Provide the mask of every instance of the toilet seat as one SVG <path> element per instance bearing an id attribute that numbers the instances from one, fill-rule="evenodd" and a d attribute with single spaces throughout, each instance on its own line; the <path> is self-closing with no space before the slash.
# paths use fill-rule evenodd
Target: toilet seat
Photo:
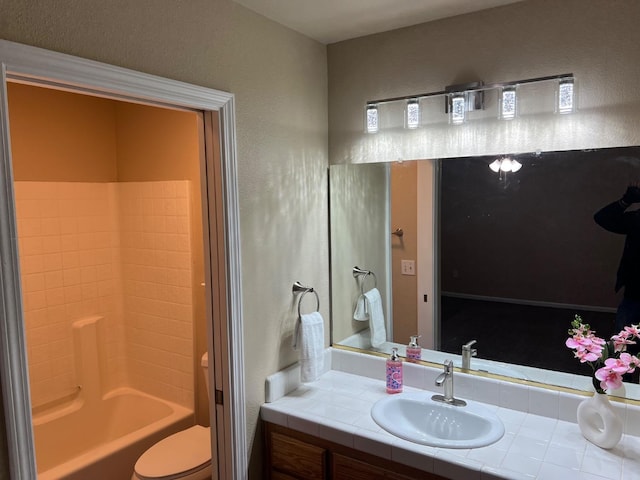
<path id="1" fill-rule="evenodd" d="M 139 480 L 166 480 L 181 479 L 207 468 L 211 469 L 211 454 L 210 429 L 196 425 L 165 438 L 150 448 L 139 458 L 134 467 L 135 475 Z"/>

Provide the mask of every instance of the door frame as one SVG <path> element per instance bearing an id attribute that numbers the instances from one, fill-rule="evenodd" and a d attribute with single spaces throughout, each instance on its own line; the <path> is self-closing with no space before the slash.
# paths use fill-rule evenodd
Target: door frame
<path id="1" fill-rule="evenodd" d="M 234 98 L 233 94 L 8 41 L 0 40 L 0 346 L 0 374 L 11 478 L 37 478 L 29 388 L 25 333 L 24 329 L 9 129 L 7 93 L 7 80 L 131 102 L 201 112 L 206 118 L 209 112 L 218 112 L 219 145 L 211 141 L 210 129 L 216 127 L 215 122 L 204 122 L 206 151 L 218 150 L 205 158 L 208 184 L 206 203 L 211 229 L 217 228 L 217 250 L 209 252 L 224 275 L 211 272 L 211 282 L 207 282 L 208 298 L 220 300 L 220 305 L 209 305 L 213 318 L 207 327 L 209 356 L 217 365 L 209 369 L 211 388 L 211 421 L 222 427 L 213 440 L 219 445 L 218 465 L 225 478 L 244 479 L 247 475 L 247 454 L 244 377 L 242 295 Z M 219 385 L 222 389 L 222 406 L 213 401 Z"/>

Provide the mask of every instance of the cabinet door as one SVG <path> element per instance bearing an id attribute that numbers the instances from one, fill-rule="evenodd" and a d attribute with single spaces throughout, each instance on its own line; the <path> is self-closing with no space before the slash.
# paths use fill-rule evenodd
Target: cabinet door
<path id="1" fill-rule="evenodd" d="M 327 453 L 325 449 L 307 443 L 281 434 L 276 432 L 270 432 L 271 456 L 271 464 L 272 470 L 281 472 L 303 480 L 325 480 L 326 460 Z M 277 477 L 272 474 L 272 478 L 279 478 Z"/>
<path id="2" fill-rule="evenodd" d="M 411 478 L 399 474 L 386 469 L 371 465 L 362 461 L 358 460 L 338 454 L 332 454 L 332 480 L 416 480 L 416 478 L 427 479 L 436 478 L 427 473 L 423 476 Z"/>
<path id="3" fill-rule="evenodd" d="M 272 470 L 270 474 L 270 479 L 273 480 L 300 480 L 296 477 L 294 477 L 284 473 L 274 470 Z"/>
<path id="4" fill-rule="evenodd" d="M 357 460 L 337 454 L 332 454 L 332 480 L 385 480 L 385 471 L 379 468 Z"/>

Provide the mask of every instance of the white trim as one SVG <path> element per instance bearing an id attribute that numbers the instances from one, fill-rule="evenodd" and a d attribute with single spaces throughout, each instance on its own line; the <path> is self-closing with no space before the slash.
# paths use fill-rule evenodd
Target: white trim
<path id="1" fill-rule="evenodd" d="M 388 232 L 391 228 L 391 164 L 385 164 L 385 211 L 386 219 L 383 225 L 383 233 L 385 240 L 385 258 L 384 260 L 386 271 L 384 276 L 385 280 L 384 286 L 386 294 L 386 310 L 385 314 L 386 322 L 386 341 L 393 341 L 393 320 L 393 299 L 392 284 L 393 268 L 392 241 L 392 237 Z"/>
<path id="2" fill-rule="evenodd" d="M 188 109 L 216 111 L 220 112 L 221 148 L 224 177 L 224 190 L 225 234 L 228 275 L 228 309 L 230 393 L 228 406 L 232 421 L 232 436 L 233 478 L 241 479 L 247 477 L 247 454 L 243 355 L 239 218 L 237 178 L 234 99 L 233 94 L 163 78 L 72 56 L 6 41 L 0 39 L 0 64 L 3 74 L 0 90 L 0 170 L 2 176 L 0 180 L 0 306 L 1 310 L 0 329 L 2 350 L 0 354 L 0 368 L 10 462 L 11 478 L 36 478 L 26 355 L 25 335 L 23 329 L 17 247 L 6 96 L 6 79 L 51 85 L 65 90 L 90 92 L 96 95 Z"/>
<path id="3" fill-rule="evenodd" d="M 233 95 L 228 93 L 143 73 L 94 61 L 11 42 L 0 40 L 0 60 L 7 65 L 8 78 L 15 76 L 22 79 L 38 80 L 48 84 L 58 84 L 63 88 L 71 90 L 86 90 L 111 96 L 143 99 L 150 102 L 156 102 L 201 110 L 218 110 L 225 105 Z"/>
<path id="4" fill-rule="evenodd" d="M 1 381 L 11 478 L 35 479 L 37 477 L 34 454 L 25 455 L 20 452 L 34 452 L 34 443 L 32 429 L 27 357 L 21 298 L 21 283 L 19 275 L 19 265 L 13 187 L 11 167 L 10 159 L 10 140 L 7 115 L 1 114 L 0 119 L 0 141 L 2 148 L 0 152 L 1 183 L 0 204 L 0 288 L 2 315 L 0 322 L 0 339 L 2 346 L 0 357 Z M 0 112 L 8 111 L 6 83 L 7 69 L 4 63 L 0 64 L 2 84 L 0 86 Z"/>
<path id="5" fill-rule="evenodd" d="M 417 332 L 421 337 L 422 348 L 435 349 L 434 318 L 434 277 L 432 273 L 434 269 L 434 220 L 436 213 L 434 209 L 433 196 L 435 180 L 434 169 L 435 162 L 431 160 L 417 163 L 417 245 L 421 246 L 428 245 L 430 248 L 419 248 L 417 255 L 417 310 L 418 314 L 417 323 Z M 427 302 L 424 301 L 424 295 L 428 295 Z"/>
<path id="6" fill-rule="evenodd" d="M 229 314 L 228 334 L 230 347 L 228 353 L 229 359 L 231 399 L 232 437 L 234 460 L 234 479 L 247 479 L 248 459 L 246 436 L 245 394 L 242 307 L 241 266 L 239 217 L 239 197 L 237 175 L 235 112 L 234 97 L 232 96 L 220 110 L 221 136 L 221 151 L 224 161 L 224 193 L 225 229 L 227 245 L 226 252 Z"/>

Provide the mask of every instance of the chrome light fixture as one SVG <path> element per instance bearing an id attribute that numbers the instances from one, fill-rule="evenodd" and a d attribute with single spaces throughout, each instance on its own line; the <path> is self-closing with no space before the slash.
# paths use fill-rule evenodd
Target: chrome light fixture
<path id="1" fill-rule="evenodd" d="M 517 101 L 516 86 L 509 86 L 501 88 L 500 103 L 500 118 L 506 120 L 512 119 L 516 117 L 517 107 Z"/>
<path id="2" fill-rule="evenodd" d="M 366 133 L 374 133 L 378 132 L 379 126 L 379 121 L 378 108 L 377 104 L 373 103 L 374 104 L 367 104 L 365 112 L 365 129 Z"/>
<path id="3" fill-rule="evenodd" d="M 486 84 L 480 81 L 470 83 L 446 86 L 445 90 L 419 94 L 381 99 L 367 101 L 365 109 L 365 133 L 377 133 L 380 127 L 378 105 L 401 102 L 405 103 L 404 116 L 404 127 L 408 129 L 418 129 L 424 120 L 421 105 L 422 100 L 442 97 L 445 101 L 444 113 L 448 116 L 449 125 L 459 125 L 465 123 L 469 118 L 467 112 L 485 109 L 485 93 L 489 91 L 496 91 L 499 96 L 497 117 L 508 120 L 524 114 L 520 111 L 518 96 L 523 94 L 521 89 L 524 85 L 537 83 L 552 82 L 557 85 L 554 111 L 563 114 L 574 112 L 576 108 L 575 102 L 574 77 L 571 73 L 533 78 L 507 82 Z M 384 125 L 397 126 L 394 119 Z M 482 114 L 474 116 L 480 119 L 485 118 Z M 435 123 L 439 123 L 439 119 L 435 119 Z"/>
<path id="4" fill-rule="evenodd" d="M 420 107 L 418 98 L 414 98 L 407 100 L 405 114 L 405 128 L 411 129 L 415 129 L 419 127 L 420 123 Z"/>
<path id="5" fill-rule="evenodd" d="M 574 96 L 574 79 L 572 78 L 560 79 L 558 86 L 557 107 L 558 113 L 563 114 L 572 113 L 575 107 Z"/>
<path id="6" fill-rule="evenodd" d="M 507 173 L 514 173 L 518 171 L 522 168 L 522 164 L 516 160 L 512 159 L 509 157 L 502 157 L 504 158 L 494 160 L 489 166 L 489 167 L 493 172 L 498 173 L 502 172 Z"/>

